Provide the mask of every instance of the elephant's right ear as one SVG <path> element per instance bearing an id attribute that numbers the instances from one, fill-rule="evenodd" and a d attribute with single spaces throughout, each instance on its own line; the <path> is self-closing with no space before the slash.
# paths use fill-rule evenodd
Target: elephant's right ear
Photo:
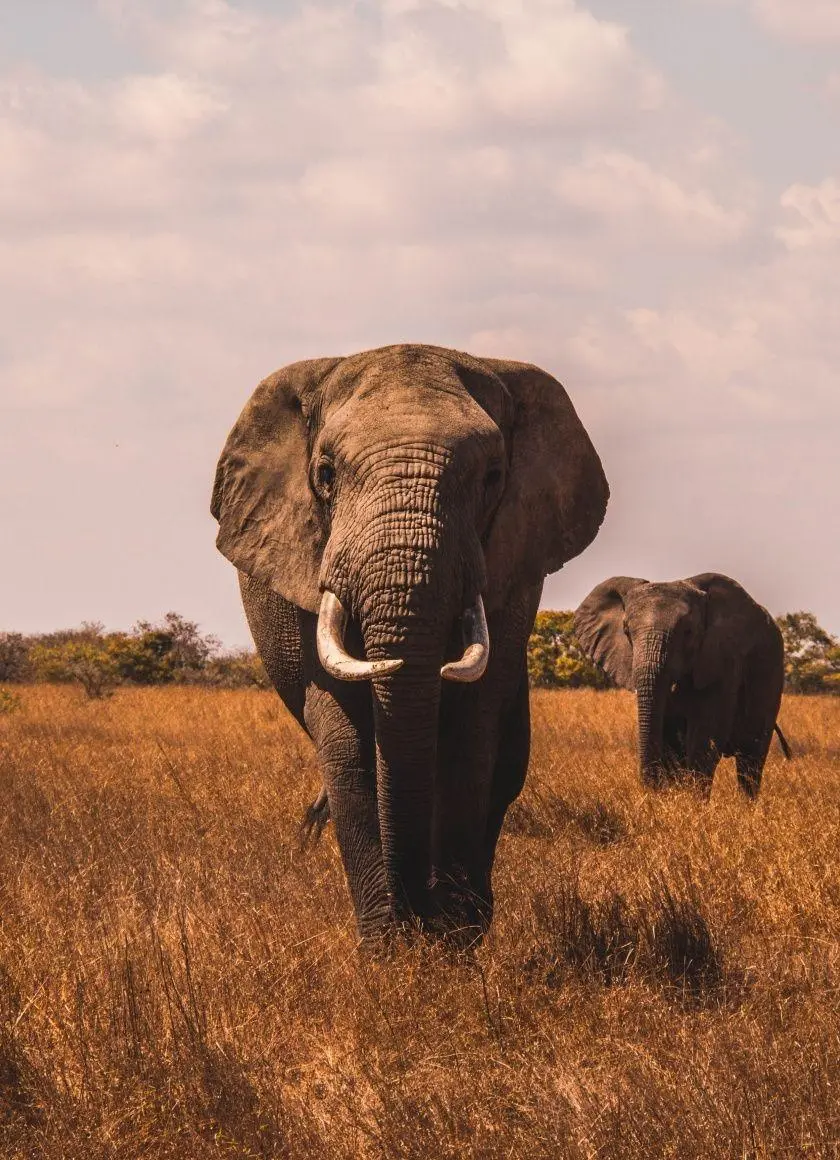
<path id="1" fill-rule="evenodd" d="M 230 433 L 217 466 L 211 509 L 220 526 L 216 546 L 244 574 L 256 579 L 301 608 L 317 612 L 319 600 L 318 582 L 321 558 L 327 535 L 321 512 L 309 485 L 310 419 L 317 410 L 322 382 L 342 359 L 307 360 L 287 366 L 263 381 L 256 389 Z"/>
<path id="2" fill-rule="evenodd" d="M 617 576 L 603 582 L 593 589 L 577 609 L 574 616 L 574 633 L 587 656 L 601 666 L 617 685 L 632 690 L 634 687 L 632 674 L 633 660 L 632 645 L 624 630 L 624 608 L 627 595 L 632 589 L 649 582 L 643 579 Z"/>

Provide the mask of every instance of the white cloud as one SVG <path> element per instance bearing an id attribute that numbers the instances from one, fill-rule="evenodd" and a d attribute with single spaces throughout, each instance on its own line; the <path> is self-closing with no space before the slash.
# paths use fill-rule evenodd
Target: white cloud
<path id="1" fill-rule="evenodd" d="M 651 235 L 670 239 L 675 232 L 685 240 L 701 244 L 732 241 L 742 233 L 749 221 L 745 206 L 727 207 L 706 189 L 688 187 L 672 176 L 647 162 L 626 153 L 609 150 L 591 154 L 578 164 L 567 167 L 557 179 L 556 190 L 565 203 L 600 218 L 607 230 L 630 229 L 637 240 L 640 227 Z"/>
<path id="2" fill-rule="evenodd" d="M 0 82 L 0 299 L 0 390 L 22 419 L 19 430 L 6 424 L 0 471 L 62 528 L 87 519 L 92 542 L 112 526 L 112 559 L 135 559 L 140 535 L 154 548 L 165 525 L 179 594 L 170 601 L 191 614 L 208 575 L 228 577 L 213 551 L 206 492 L 220 443 L 253 382 L 287 360 L 413 338 L 542 362 L 563 377 L 602 450 L 618 503 L 654 501 L 671 531 L 690 469 L 663 488 L 660 477 L 672 430 L 697 426 L 698 439 L 737 438 L 761 423 L 775 447 L 796 418 L 822 431 L 840 351 L 830 304 L 837 302 L 837 185 L 791 185 L 779 207 L 749 179 L 729 132 L 681 102 L 624 31 L 567 0 L 394 0 L 368 5 L 296 1 L 273 11 L 242 4 L 108 0 L 120 30 L 148 57 L 129 75 L 84 84 L 19 69 Z M 168 584 L 150 550 L 146 574 L 121 574 L 108 589 L 124 594 L 123 623 L 166 610 L 137 602 Z M 60 571 L 59 546 L 44 535 L 33 543 L 32 567 L 45 576 Z M 96 510 L 73 509 L 70 489 L 49 480 L 68 476 L 96 493 Z M 744 463 L 735 455 L 714 486 L 745 486 Z M 100 481 L 93 448 L 117 448 L 105 467 Z M 636 442 L 647 447 L 649 470 L 633 459 Z M 104 566 L 94 559 L 87 576 L 94 587 Z M 122 463 L 146 470 L 141 488 Z M 633 568 L 632 561 L 609 560 L 611 571 Z M 732 504 L 745 517 L 747 498 Z"/>
<path id="3" fill-rule="evenodd" d="M 117 86 L 112 96 L 112 114 L 119 129 L 155 140 L 169 142 L 180 141 L 214 117 L 224 112 L 225 104 L 200 86 L 171 73 L 147 76 L 129 76 Z"/>
<path id="4" fill-rule="evenodd" d="M 777 226 L 776 235 L 790 248 L 824 245 L 840 242 L 840 182 L 834 178 L 829 178 L 816 186 L 798 183 L 791 186 L 782 194 L 781 205 L 790 212 L 788 224 Z"/>
<path id="5" fill-rule="evenodd" d="M 836 0 L 752 0 L 752 9 L 757 19 L 773 32 L 781 37 L 805 42 L 822 43 L 828 40 L 840 40 L 840 6 Z"/>
<path id="6" fill-rule="evenodd" d="M 747 8 L 758 23 L 771 32 L 781 38 L 807 44 L 820 44 L 840 38 L 840 8 L 835 0 L 705 0 L 705 3 L 721 6 L 737 6 Z"/>

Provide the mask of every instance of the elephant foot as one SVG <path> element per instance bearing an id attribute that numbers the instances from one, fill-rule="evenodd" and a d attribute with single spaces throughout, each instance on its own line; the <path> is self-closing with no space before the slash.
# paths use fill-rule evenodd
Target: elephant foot
<path id="1" fill-rule="evenodd" d="M 455 949 L 464 950 L 478 947 L 492 923 L 493 907 L 492 891 L 488 890 L 479 892 L 460 876 L 451 876 L 446 878 L 435 878 L 431 884 L 433 911 L 424 923 L 424 927 L 435 937 L 442 939 Z"/>
<path id="2" fill-rule="evenodd" d="M 391 957 L 397 946 L 422 942 L 441 943 L 458 953 L 476 948 L 481 943 L 491 924 L 493 912 L 492 892 L 478 894 L 467 882 L 450 878 L 444 879 L 432 878 L 422 899 L 415 898 L 413 908 L 406 905 L 400 908 L 388 907 L 359 917 L 358 924 L 361 946 L 366 954 L 378 959 Z"/>

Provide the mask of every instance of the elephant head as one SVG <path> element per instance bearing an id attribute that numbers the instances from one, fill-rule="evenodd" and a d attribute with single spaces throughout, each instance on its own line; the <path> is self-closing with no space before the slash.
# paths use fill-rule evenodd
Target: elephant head
<path id="1" fill-rule="evenodd" d="M 694 691 L 702 690 L 734 673 L 755 635 L 755 602 L 737 582 L 718 574 L 707 573 L 679 581 L 653 584 L 644 579 L 616 576 L 600 584 L 587 596 L 575 613 L 575 633 L 585 652 L 602 667 L 617 684 L 637 693 L 640 767 L 643 779 L 649 784 L 660 784 L 667 763 L 662 740 L 666 702 L 674 686 L 682 684 Z"/>
<path id="2" fill-rule="evenodd" d="M 536 584 L 589 545 L 602 521 L 609 493 L 600 462 L 561 384 L 533 366 L 477 358 L 440 348 L 402 344 L 349 357 L 312 360 L 287 366 L 260 384 L 231 432 L 218 465 L 211 510 L 220 523 L 217 547 L 240 571 L 260 581 L 303 610 L 318 614 L 317 641 L 321 664 L 334 679 L 371 681 L 376 747 L 377 807 L 388 891 L 396 910 L 422 915 L 429 877 L 440 682 L 480 680 L 492 645 L 487 627 L 515 587 Z"/>

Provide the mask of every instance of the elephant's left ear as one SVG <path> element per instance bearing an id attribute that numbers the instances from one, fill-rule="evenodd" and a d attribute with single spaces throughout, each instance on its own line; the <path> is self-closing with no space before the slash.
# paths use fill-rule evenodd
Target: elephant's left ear
<path id="1" fill-rule="evenodd" d="M 740 669 L 744 657 L 753 649 L 757 637 L 769 616 L 736 580 L 719 573 L 706 573 L 688 578 L 687 582 L 705 594 L 704 628 L 694 665 L 693 677 L 696 688 L 704 688 L 719 681 L 723 675 Z"/>
<path id="2" fill-rule="evenodd" d="M 538 583 L 582 552 L 593 540 L 603 520 L 610 492 L 601 462 L 563 386 L 547 372 L 528 364 L 483 358 L 484 365 L 505 383 L 513 404 L 507 485 L 485 543 L 488 583 L 486 604 L 491 608 L 503 605 L 514 582 Z"/>

